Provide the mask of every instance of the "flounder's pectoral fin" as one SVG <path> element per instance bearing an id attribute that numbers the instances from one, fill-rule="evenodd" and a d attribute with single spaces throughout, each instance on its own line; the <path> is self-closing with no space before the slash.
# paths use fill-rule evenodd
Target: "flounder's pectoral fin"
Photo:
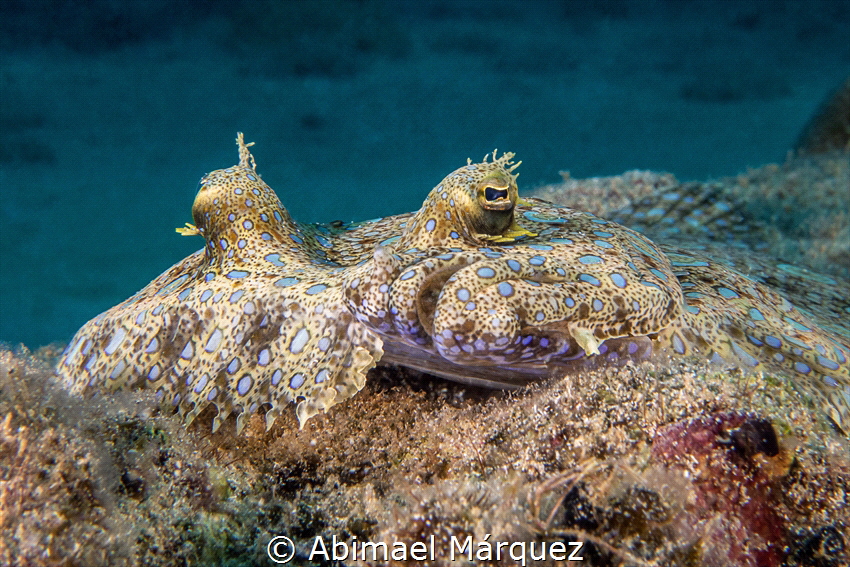
<path id="1" fill-rule="evenodd" d="M 217 287 L 218 278 L 199 286 L 198 279 L 188 277 L 183 263 L 168 271 L 139 294 L 87 323 L 73 339 L 57 368 L 57 374 L 75 394 L 131 387 L 152 388 L 164 405 L 176 407 L 188 424 L 207 406 L 214 405 L 219 412 L 212 422 L 214 431 L 232 414 L 236 414 L 238 432 L 247 424 L 247 418 L 262 406 L 268 408 L 264 419 L 269 428 L 283 408 L 294 402 L 301 427 L 311 417 L 354 395 L 363 387 L 367 373 L 383 355 L 382 340 L 355 319 L 343 305 L 338 287 L 313 281 L 291 282 L 292 278 L 281 278 L 274 282 L 247 281 L 238 289 L 228 281 Z"/>
<path id="2" fill-rule="evenodd" d="M 354 319 L 347 310 L 340 310 L 315 327 L 315 335 L 309 339 L 306 348 L 311 350 L 309 355 L 289 361 L 291 376 L 303 375 L 303 385 L 299 387 L 291 380 L 285 387 L 291 390 L 290 394 L 296 402 L 296 415 L 302 428 L 311 417 L 353 396 L 364 387 L 368 371 L 374 367 L 383 355 L 383 340 Z M 274 417 L 274 413 L 266 412 L 266 427 L 270 427 Z M 300 329 L 308 329 L 306 320 Z"/>

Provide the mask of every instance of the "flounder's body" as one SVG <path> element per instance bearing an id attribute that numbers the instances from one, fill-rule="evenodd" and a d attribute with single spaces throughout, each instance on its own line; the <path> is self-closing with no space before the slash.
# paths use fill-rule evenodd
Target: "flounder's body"
<path id="1" fill-rule="evenodd" d="M 648 358 L 653 352 L 714 355 L 749 367 L 780 370 L 790 375 L 841 428 L 850 426 L 850 334 L 840 320 L 824 321 L 799 309 L 774 290 L 726 266 L 682 250 L 657 245 L 633 230 L 590 214 L 536 200 L 518 199 L 512 154 L 460 168 L 435 188 L 418 212 L 356 224 L 300 225 L 291 219 L 272 190 L 258 176 L 253 159 L 239 135 L 240 164 L 205 176 L 193 209 L 195 226 L 184 232 L 202 234 L 206 247 L 168 270 L 139 293 L 86 324 L 71 341 L 56 370 L 74 393 L 143 385 L 153 389 L 190 421 L 210 403 L 219 409 L 214 428 L 234 412 L 240 430 L 249 414 L 264 406 L 269 427 L 285 403 L 295 400 L 300 423 L 361 390 L 368 371 L 381 359 L 467 382 L 512 388 L 554 374 Z M 842 281 L 838 301 L 847 304 L 848 286 Z"/>

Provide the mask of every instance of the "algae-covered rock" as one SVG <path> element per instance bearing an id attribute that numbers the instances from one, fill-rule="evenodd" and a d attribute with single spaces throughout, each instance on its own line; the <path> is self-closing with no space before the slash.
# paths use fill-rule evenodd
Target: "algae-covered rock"
<path id="1" fill-rule="evenodd" d="M 232 425 L 210 435 L 211 415 L 203 414 L 187 431 L 172 417 L 159 415 L 140 393 L 116 400 L 82 401 L 66 398 L 51 385 L 48 368 L 25 352 L 2 352 L 3 535 L 0 541 L 4 561 L 29 565 L 102 565 L 265 564 L 267 543 L 276 535 L 290 536 L 297 548 L 297 565 L 328 565 L 320 555 L 308 560 L 318 535 L 325 541 L 426 542 L 434 535 L 435 561 L 342 561 L 342 565 L 515 564 L 505 546 L 497 560 L 495 542 L 524 542 L 526 555 L 559 542 L 582 542 L 582 557 L 587 565 L 782 565 L 839 565 L 848 560 L 843 537 L 850 522 L 846 501 L 850 487 L 850 443 L 835 433 L 805 398 L 777 377 L 691 363 L 632 366 L 553 380 L 513 394 L 468 388 L 402 369 L 378 367 L 361 394 L 298 428 L 294 414 L 284 414 L 270 432 L 256 415 L 240 436 Z M 455 563 L 447 563 L 453 544 L 462 546 Z"/>

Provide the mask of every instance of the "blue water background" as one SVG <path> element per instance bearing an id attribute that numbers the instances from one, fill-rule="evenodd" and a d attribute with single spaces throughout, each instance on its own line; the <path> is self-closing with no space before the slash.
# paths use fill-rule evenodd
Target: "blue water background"
<path id="1" fill-rule="evenodd" d="M 67 339 L 88 319 L 132 294 L 175 262 L 202 246 L 199 238 L 180 237 L 173 230 L 187 221 L 200 176 L 236 162 L 235 133 L 241 131 L 252 141 L 260 172 L 296 218 L 306 221 L 358 220 L 414 210 L 446 173 L 495 149 L 515 151 L 522 162 L 520 182 L 525 189 L 558 180 L 561 169 L 579 177 L 617 174 L 630 169 L 668 170 L 684 180 L 724 176 L 782 159 L 818 103 L 850 73 L 850 2 L 843 0 L 797 1 L 444 1 L 222 2 L 176 1 L 0 1 L 0 340 L 34 346 Z"/>

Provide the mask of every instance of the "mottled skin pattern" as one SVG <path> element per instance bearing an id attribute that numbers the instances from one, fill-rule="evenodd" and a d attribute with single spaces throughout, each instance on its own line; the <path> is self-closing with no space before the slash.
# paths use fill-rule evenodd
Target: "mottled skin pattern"
<path id="1" fill-rule="evenodd" d="M 748 368 L 780 370 L 792 376 L 796 385 L 814 398 L 831 420 L 846 432 L 850 421 L 850 337 L 846 326 L 827 321 L 794 305 L 787 299 L 769 287 L 743 275 L 728 267 L 681 249 L 670 248 L 665 251 L 676 271 L 676 276 L 683 291 L 686 305 L 681 319 L 662 334 L 661 339 L 675 354 L 685 354 L 693 350 L 739 363 Z"/>
<path id="2" fill-rule="evenodd" d="M 407 222 L 398 241 L 376 250 L 371 261 L 347 271 L 345 293 L 355 316 L 391 343 L 401 342 L 415 350 L 428 351 L 464 368 L 502 366 L 542 373 L 552 364 L 566 364 L 585 353 L 598 356 L 604 340 L 628 337 L 642 337 L 662 331 L 681 315 L 682 296 L 666 256 L 639 234 L 586 213 L 527 202 L 516 217 L 517 191 L 510 153 L 495 161 L 467 165 L 449 176 L 431 192 L 420 210 Z M 609 343 L 603 351 L 619 347 L 636 354 L 639 340 Z M 491 382 L 499 382 L 499 371 L 493 368 Z M 464 370 L 447 373 L 462 380 Z"/>
<path id="3" fill-rule="evenodd" d="M 240 136 L 240 165 L 206 175 L 192 210 L 198 233 L 208 240 L 205 248 L 173 267 L 134 296 L 88 323 L 73 339 L 58 369 L 74 391 L 141 385 L 155 388 L 190 421 L 210 402 L 220 409 L 213 427 L 217 428 L 230 413 L 237 413 L 237 428 L 242 429 L 245 417 L 265 403 L 272 405 L 265 418 L 270 426 L 283 406 L 300 396 L 297 412 L 301 421 L 357 392 L 364 384 L 366 373 L 382 357 L 381 340 L 356 320 L 344 305 L 340 284 L 343 273 L 327 259 L 330 231 L 304 230 L 291 219 L 272 190 L 256 174 L 254 162 Z M 335 253 L 346 254 L 344 246 Z"/>
<path id="4" fill-rule="evenodd" d="M 180 232 L 203 235 L 207 246 L 161 275 L 138 294 L 87 323 L 71 341 L 56 371 L 74 393 L 137 386 L 151 387 L 189 421 L 211 403 L 218 408 L 215 429 L 232 413 L 240 431 L 248 415 L 265 405 L 267 427 L 287 403 L 294 400 L 300 423 L 361 390 L 368 370 L 381 359 L 467 382 L 512 388 L 546 376 L 659 355 L 701 353 L 753 368 L 784 371 L 845 431 L 850 425 L 850 345 L 847 328 L 840 320 L 820 321 L 815 314 L 802 312 L 774 290 L 726 266 L 677 248 L 658 246 L 633 230 L 585 213 L 539 201 L 518 199 L 512 154 L 461 167 L 438 184 L 417 213 L 353 224 L 301 225 L 291 219 L 272 190 L 258 176 L 254 162 L 240 134 L 240 164 L 206 175 L 192 210 L 195 224 Z M 846 284 L 840 282 L 837 303 L 846 305 Z"/>

